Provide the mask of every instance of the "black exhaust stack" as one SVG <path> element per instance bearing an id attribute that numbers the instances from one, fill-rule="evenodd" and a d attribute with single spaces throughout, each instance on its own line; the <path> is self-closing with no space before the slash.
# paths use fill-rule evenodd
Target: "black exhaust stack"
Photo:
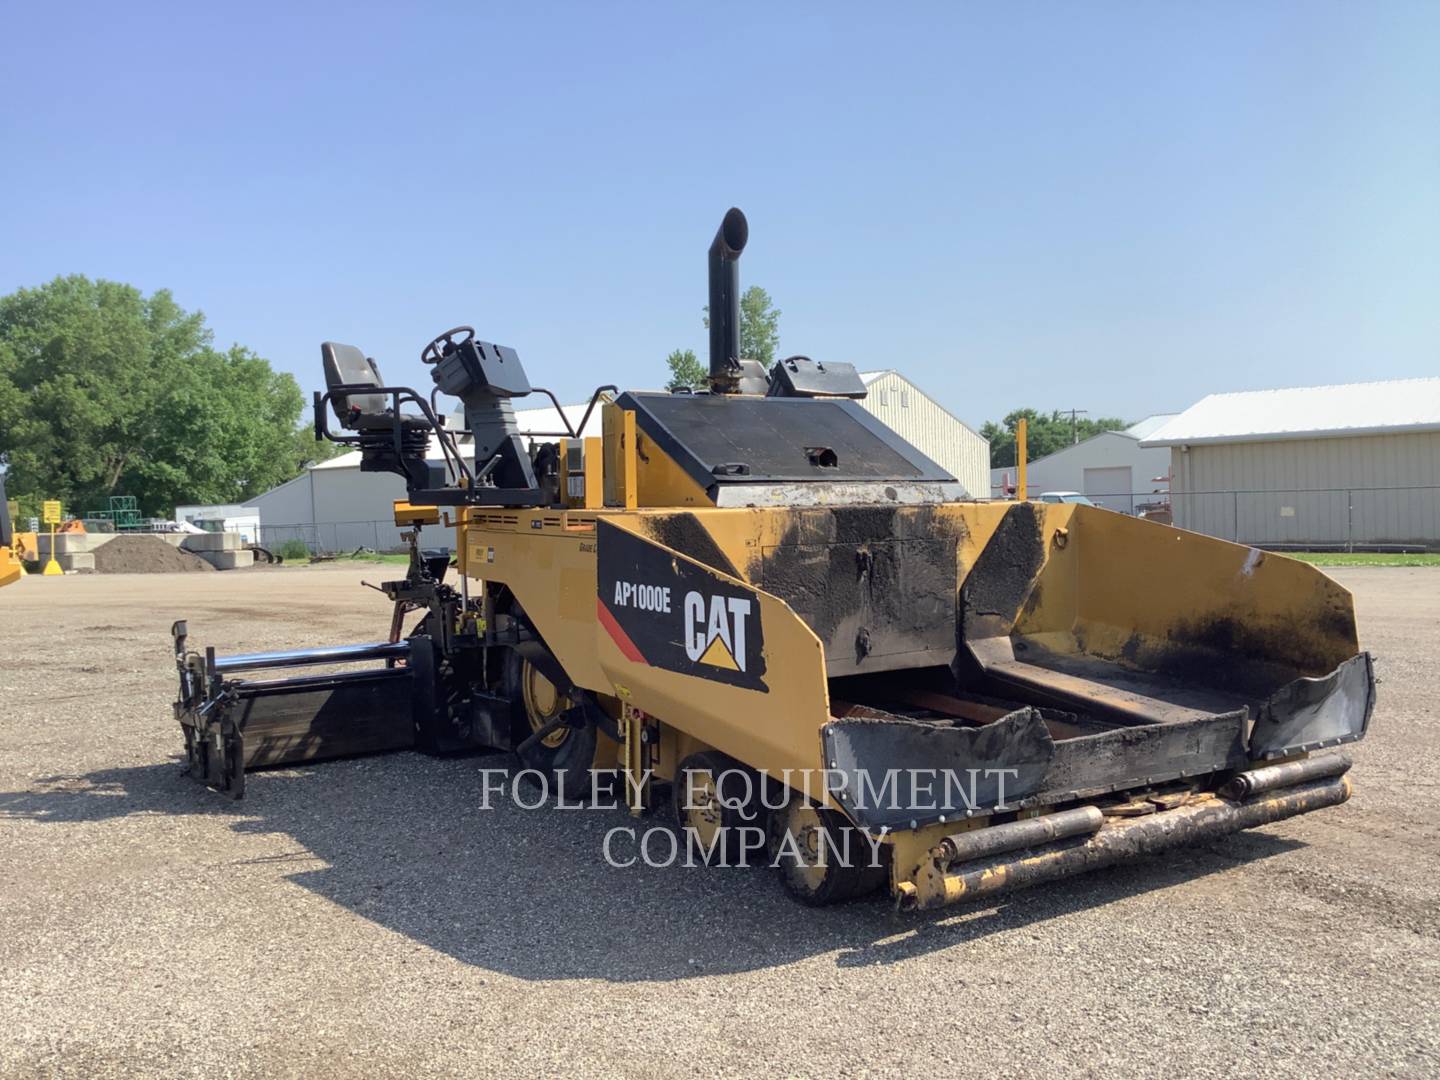
<path id="1" fill-rule="evenodd" d="M 712 393 L 736 393 L 741 375 L 740 354 L 740 299 L 738 261 L 748 240 L 748 223 L 742 211 L 732 207 L 725 216 L 710 247 L 708 257 L 710 354 L 709 359 L 709 380 Z"/>

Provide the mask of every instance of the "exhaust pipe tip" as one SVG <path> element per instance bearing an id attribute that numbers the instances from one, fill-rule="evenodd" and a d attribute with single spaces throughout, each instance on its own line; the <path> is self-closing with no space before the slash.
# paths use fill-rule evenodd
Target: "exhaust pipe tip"
<path id="1" fill-rule="evenodd" d="M 723 258 L 729 260 L 737 259 L 743 251 L 748 241 L 748 221 L 744 213 L 738 208 L 732 207 L 726 213 L 712 243 L 711 251 Z"/>

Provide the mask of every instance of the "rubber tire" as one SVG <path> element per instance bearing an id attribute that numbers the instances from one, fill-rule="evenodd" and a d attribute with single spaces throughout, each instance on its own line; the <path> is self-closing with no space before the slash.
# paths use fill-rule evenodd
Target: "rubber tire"
<path id="1" fill-rule="evenodd" d="M 758 865 L 763 861 L 766 847 L 764 807 L 760 798 L 760 777 L 735 759 L 718 751 L 704 751 L 689 755 L 678 765 L 671 789 L 671 807 L 674 823 L 682 838 L 693 845 L 697 859 L 703 856 L 703 839 L 685 830 L 696 821 L 685 807 L 688 800 L 688 774 L 703 771 L 717 779 L 721 803 L 717 806 L 719 827 L 723 836 L 714 849 L 713 861 L 702 861 L 702 865 L 737 866 Z M 739 830 L 758 827 L 763 831 L 760 839 Z"/>
<path id="2" fill-rule="evenodd" d="M 524 768 L 537 770 L 546 776 L 553 796 L 558 790 L 569 802 L 589 798 L 592 788 L 591 769 L 594 761 L 598 737 L 597 729 L 592 723 L 580 728 L 572 728 L 560 746 L 550 747 L 539 741 L 519 756 Z M 523 698 L 522 683 L 524 660 L 517 652 L 508 649 L 503 661 L 503 693 L 509 699 L 513 739 L 517 748 L 533 733 Z"/>
<path id="3" fill-rule="evenodd" d="M 826 808 L 812 806 L 802 795 L 794 793 L 786 807 L 771 813 L 769 857 L 787 891 L 804 905 L 816 907 L 832 905 L 869 895 L 881 887 L 889 877 L 889 870 L 885 856 L 889 850 L 882 844 L 879 865 L 869 866 L 871 847 L 864 834 L 841 815 Z M 793 814 L 801 810 L 813 812 L 819 818 L 820 826 L 833 834 L 833 850 L 844 852 L 848 840 L 851 863 L 860 865 L 826 866 L 819 875 L 810 873 L 808 868 L 799 867 L 789 855 L 779 859 L 781 838 L 794 819 Z"/>

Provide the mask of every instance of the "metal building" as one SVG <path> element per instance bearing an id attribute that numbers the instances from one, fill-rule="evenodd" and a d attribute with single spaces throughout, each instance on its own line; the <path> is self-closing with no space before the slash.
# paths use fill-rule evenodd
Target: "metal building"
<path id="1" fill-rule="evenodd" d="M 985 499 L 990 494 L 989 442 L 919 389 L 916 385 L 892 369 L 860 373 L 869 394 L 858 403 L 959 480 L 969 494 Z"/>
<path id="2" fill-rule="evenodd" d="M 1247 544 L 1295 548 L 1440 547 L 1440 377 L 1211 395 L 1162 426 L 1140 445 L 1170 448 L 1172 505 L 1176 525 Z"/>
<path id="3" fill-rule="evenodd" d="M 1085 495 L 1096 504 L 1115 511 L 1133 515 L 1150 506 L 1165 502 L 1171 453 L 1165 448 L 1146 448 L 1141 442 L 1176 414 L 1161 414 L 1144 419 L 1121 431 L 1104 432 L 1027 463 L 1027 490 L 1032 498 L 1049 491 L 1072 491 Z M 1004 498 L 1017 482 L 1017 468 L 1012 466 L 991 469 L 991 491 L 994 498 Z"/>

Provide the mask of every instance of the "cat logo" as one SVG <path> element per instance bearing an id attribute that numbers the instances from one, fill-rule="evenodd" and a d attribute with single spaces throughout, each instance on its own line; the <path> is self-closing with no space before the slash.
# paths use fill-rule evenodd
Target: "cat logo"
<path id="1" fill-rule="evenodd" d="M 746 665 L 746 624 L 751 612 L 751 599 L 713 595 L 708 600 L 699 592 L 691 591 L 686 594 L 683 606 L 686 654 L 693 661 L 743 673 Z"/>
<path id="2" fill-rule="evenodd" d="M 597 581 L 596 614 L 598 630 L 627 662 L 765 693 L 768 689 L 761 596 L 745 584 L 692 558 L 603 521 L 597 523 Z"/>

